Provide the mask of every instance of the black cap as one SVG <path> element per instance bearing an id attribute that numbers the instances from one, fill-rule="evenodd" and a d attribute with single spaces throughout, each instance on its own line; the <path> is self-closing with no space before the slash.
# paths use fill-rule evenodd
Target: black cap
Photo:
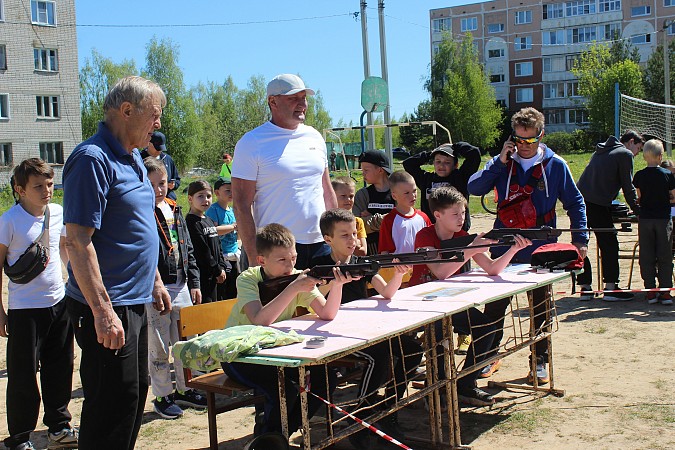
<path id="1" fill-rule="evenodd" d="M 364 162 L 370 163 L 379 167 L 383 168 L 389 175 L 393 172 L 390 168 L 388 156 L 382 151 L 378 150 L 366 150 L 359 158 L 359 162 L 363 163 Z"/>
<path id="2" fill-rule="evenodd" d="M 162 151 L 162 152 L 166 152 L 166 138 L 164 134 L 160 132 L 156 131 L 152 134 L 150 141 L 156 149 Z"/>
<path id="3" fill-rule="evenodd" d="M 227 177 L 220 177 L 215 181 L 214 186 L 214 190 L 217 190 L 222 186 L 226 184 L 231 184 L 231 178 Z"/>
<path id="4" fill-rule="evenodd" d="M 433 150 L 431 154 L 431 158 L 432 158 L 437 154 L 441 154 L 455 158 L 454 151 L 452 144 L 448 143 L 446 143 L 437 147 L 437 148 Z"/>

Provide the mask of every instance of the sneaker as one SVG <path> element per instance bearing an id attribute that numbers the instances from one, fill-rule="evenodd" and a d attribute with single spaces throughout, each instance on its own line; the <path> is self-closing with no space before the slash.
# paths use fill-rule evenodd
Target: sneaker
<path id="1" fill-rule="evenodd" d="M 648 304 L 655 304 L 659 302 L 658 293 L 656 292 L 648 292 L 646 295 L 646 297 Z"/>
<path id="2" fill-rule="evenodd" d="M 591 286 L 581 286 L 580 289 L 580 295 L 579 300 L 582 301 L 588 301 L 592 300 L 595 296 L 595 294 L 593 291 Z"/>
<path id="3" fill-rule="evenodd" d="M 619 292 L 610 292 L 604 293 L 603 298 L 604 301 L 612 302 L 629 301 L 634 298 L 634 294 L 630 292 L 624 292 L 620 290 L 622 289 L 617 287 L 614 290 Z"/>
<path id="4" fill-rule="evenodd" d="M 203 409 L 207 407 L 207 398 L 199 393 L 195 389 L 190 389 L 183 392 L 177 390 L 173 395 L 173 399 L 176 404 L 182 407 L 189 407 L 197 409 Z"/>
<path id="5" fill-rule="evenodd" d="M 458 346 L 456 352 L 456 354 L 461 355 L 466 355 L 467 353 L 472 340 L 471 336 L 469 335 L 464 335 L 460 334 L 458 338 Z"/>
<path id="6" fill-rule="evenodd" d="M 78 448 L 78 431 L 73 428 L 66 428 L 57 433 L 48 432 L 48 449 L 61 449 Z"/>
<path id="7" fill-rule="evenodd" d="M 494 396 L 488 393 L 477 387 L 466 389 L 457 389 L 458 399 L 459 402 L 473 406 L 492 406 L 495 402 Z"/>
<path id="8" fill-rule="evenodd" d="M 31 441 L 28 441 L 11 448 L 11 450 L 36 450 L 34 446 Z"/>
<path id="9" fill-rule="evenodd" d="M 497 359 L 499 360 L 494 361 L 490 364 L 486 366 L 480 371 L 479 376 L 481 378 L 488 378 L 493 375 L 493 374 L 499 370 L 502 364 L 502 359 Z"/>
<path id="10" fill-rule="evenodd" d="M 183 415 L 183 410 L 179 406 L 175 404 L 170 395 L 165 397 L 157 397 L 153 402 L 154 407 L 154 411 L 163 418 L 168 419 L 177 419 Z"/>
<path id="11" fill-rule="evenodd" d="M 660 294 L 659 299 L 659 300 L 663 306 L 664 305 L 668 306 L 673 305 L 673 301 L 670 292 L 664 292 Z"/>
<path id="12" fill-rule="evenodd" d="M 537 363 L 536 368 L 537 380 L 539 385 L 548 384 L 549 382 L 549 377 L 547 368 L 546 363 Z M 528 375 L 528 383 L 533 383 L 533 377 L 531 371 Z"/>

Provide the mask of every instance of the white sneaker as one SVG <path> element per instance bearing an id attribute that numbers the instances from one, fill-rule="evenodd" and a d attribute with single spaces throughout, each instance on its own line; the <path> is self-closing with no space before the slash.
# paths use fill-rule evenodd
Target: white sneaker
<path id="1" fill-rule="evenodd" d="M 48 432 L 48 450 L 57 449 L 71 449 L 78 448 L 78 431 L 73 428 L 66 428 L 57 433 Z"/>

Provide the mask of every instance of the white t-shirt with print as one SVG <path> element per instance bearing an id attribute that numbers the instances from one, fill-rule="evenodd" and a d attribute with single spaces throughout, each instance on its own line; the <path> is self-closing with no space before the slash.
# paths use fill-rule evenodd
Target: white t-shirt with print
<path id="1" fill-rule="evenodd" d="M 27 309 L 52 307 L 64 298 L 65 293 L 59 247 L 60 237 L 66 235 L 66 231 L 63 221 L 63 208 L 57 204 L 49 204 L 50 217 L 49 230 L 50 258 L 46 269 L 27 284 L 16 284 L 10 280 L 8 284 L 9 304 L 8 309 Z M 6 259 L 9 265 L 13 265 L 18 259 L 41 233 L 44 222 L 44 216 L 38 218 L 30 214 L 20 205 L 15 205 L 0 216 L 0 243 L 8 247 Z"/>
<path id="2" fill-rule="evenodd" d="M 325 210 L 322 181 L 323 173 L 327 167 L 326 146 L 322 137 L 314 128 L 301 124 L 295 131 L 279 127 L 269 121 L 242 136 L 236 145 L 232 168 L 232 177 L 256 182 L 256 191 L 253 204 L 253 216 L 256 227 L 261 227 L 271 223 L 279 223 L 290 229 L 298 243 L 309 244 L 323 241 L 319 226 L 319 218 Z"/>

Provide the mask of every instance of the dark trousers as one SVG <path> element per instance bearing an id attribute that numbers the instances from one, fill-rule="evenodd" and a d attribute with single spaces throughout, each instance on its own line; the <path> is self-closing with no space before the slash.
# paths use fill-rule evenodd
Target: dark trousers
<path id="1" fill-rule="evenodd" d="M 237 298 L 236 280 L 239 274 L 239 273 L 236 261 L 229 261 L 229 268 L 226 268 L 226 278 L 225 282 L 217 285 L 217 299 L 221 300 Z"/>
<path id="2" fill-rule="evenodd" d="M 314 256 L 319 256 L 330 253 L 330 247 L 324 242 L 317 242 L 319 243 L 305 244 L 296 243 L 297 260 L 295 266 L 296 269 L 303 270 L 311 267 L 311 261 Z"/>
<path id="3" fill-rule="evenodd" d="M 125 333 L 125 345 L 117 351 L 105 348 L 98 342 L 92 312 L 88 306 L 66 296 L 68 312 L 75 330 L 75 337 L 82 350 L 80 373 L 84 395 L 80 424 L 79 449 L 83 450 L 96 449 L 125 450 L 134 448 L 142 420 L 148 386 L 148 349 L 147 318 L 144 304 L 129 306 L 118 306 L 113 309 L 121 320 Z"/>
<path id="4" fill-rule="evenodd" d="M 490 356 L 497 354 L 503 335 L 503 330 L 506 312 L 511 300 L 511 296 L 492 302 L 485 304 L 484 314 L 490 323 L 494 324 L 495 328 L 495 332 Z M 548 286 L 543 286 L 528 292 L 528 296 L 533 305 L 535 330 L 538 332 L 545 331 L 550 331 L 550 324 L 546 320 L 547 299 L 548 293 Z M 539 341 L 535 345 L 535 349 L 538 363 L 548 362 L 548 341 L 544 339 Z"/>
<path id="5" fill-rule="evenodd" d="M 409 336 L 403 335 L 399 339 L 395 338 L 391 340 L 391 350 L 389 341 L 385 341 L 355 352 L 357 356 L 365 358 L 368 362 L 364 369 L 359 396 L 366 399 L 372 398 L 379 388 L 387 384 L 386 393 L 388 398 L 395 393 L 397 399 L 402 399 L 407 385 L 405 375 L 411 376 L 419 365 L 422 357 L 422 346 Z M 393 371 L 394 383 L 387 383 L 389 378 L 392 355 L 394 359 Z"/>
<path id="6" fill-rule="evenodd" d="M 602 260 L 602 269 L 603 281 L 606 283 L 619 283 L 619 247 L 617 233 L 595 233 L 595 235 Z M 589 228 L 614 228 L 610 207 L 586 202 L 586 210 L 588 225 Z M 577 276 L 577 284 L 582 285 L 592 285 L 592 267 L 588 255 L 584 260 L 584 269 L 583 273 Z"/>
<path id="7" fill-rule="evenodd" d="M 256 417 L 255 436 L 268 432 L 282 432 L 277 367 L 264 365 L 241 363 L 228 363 L 222 362 L 222 367 L 226 374 L 238 382 L 253 389 L 257 395 L 265 395 L 264 413 L 260 424 L 260 417 Z M 289 430 L 289 434 L 301 428 L 301 404 L 299 398 L 299 371 L 295 368 L 286 368 L 285 373 L 285 389 Z M 328 391 L 332 394 L 337 384 L 337 378 L 333 369 L 328 368 L 328 385 L 326 385 L 326 366 L 309 366 L 310 380 L 310 390 L 325 399 L 329 400 Z M 308 393 L 308 418 L 312 417 L 324 403 Z M 257 415 L 261 412 L 256 410 Z"/>
<path id="8" fill-rule="evenodd" d="M 487 316 L 476 308 L 470 308 L 469 310 L 451 315 L 451 320 L 454 331 L 460 334 L 467 335 L 471 335 L 472 341 L 469 347 L 464 364 L 466 368 L 474 365 L 487 358 L 491 349 L 495 333 L 495 325 L 491 324 Z M 476 381 L 480 371 L 475 371 L 464 376 L 458 380 L 458 388 L 471 388 L 476 386 Z M 444 348 L 442 348 L 438 357 L 439 379 L 446 379 L 445 367 L 443 359 L 443 354 Z M 442 326 L 436 324 L 435 332 L 437 341 L 443 340 Z"/>
<path id="9" fill-rule="evenodd" d="M 654 278 L 658 278 L 660 288 L 667 288 L 672 287 L 673 263 L 671 241 L 673 224 L 671 219 L 639 219 L 639 261 L 641 276 L 644 282 L 644 287 L 648 289 L 656 287 Z"/>
<path id="10" fill-rule="evenodd" d="M 71 398 L 74 353 L 73 342 L 73 331 L 66 310 L 66 303 L 62 301 L 51 307 L 30 309 L 10 309 L 8 313 L 7 369 L 8 380 L 6 397 L 8 430 L 10 435 L 4 442 L 7 447 L 12 448 L 30 440 L 30 434 L 36 427 L 40 410 L 40 392 L 35 374 L 39 371 L 44 414 L 43 420 L 50 432 L 55 433 L 67 428 L 72 417 L 67 408 Z"/>

